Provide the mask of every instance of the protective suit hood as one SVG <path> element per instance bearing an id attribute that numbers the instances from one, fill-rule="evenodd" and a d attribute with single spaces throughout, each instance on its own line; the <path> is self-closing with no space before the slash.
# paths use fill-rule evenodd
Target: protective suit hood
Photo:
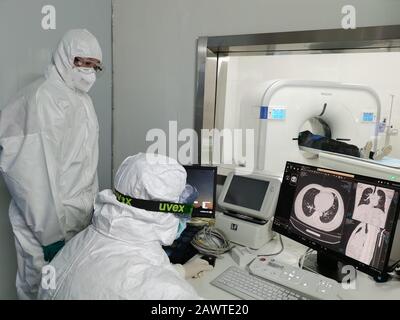
<path id="1" fill-rule="evenodd" d="M 71 30 L 66 33 L 58 45 L 57 49 L 53 52 L 53 61 L 59 74 L 70 89 L 75 89 L 72 77 L 72 72 L 75 57 L 95 58 L 102 62 L 102 50 L 95 36 L 85 29 L 78 29 L 74 30 Z"/>
<path id="2" fill-rule="evenodd" d="M 179 219 L 174 214 L 147 211 L 129 206 L 118 202 L 112 190 L 105 190 L 98 195 L 96 199 L 93 224 L 98 231 L 111 237 L 127 241 L 138 242 L 147 242 L 158 241 L 163 245 L 171 245 L 175 239 L 178 227 Z M 124 194 L 137 199 L 173 202 L 179 202 L 179 197 L 186 186 L 186 170 L 174 160 L 159 155 L 156 162 L 149 154 L 139 154 L 125 160 L 117 172 L 115 179 L 115 189 Z"/>
<path id="3" fill-rule="evenodd" d="M 123 241 L 135 243 L 142 242 L 158 242 L 164 246 L 171 245 L 175 239 L 179 221 L 180 220 L 171 214 L 153 212 L 149 212 L 145 210 L 134 208 L 118 202 L 114 194 L 111 190 L 106 190 L 99 193 L 95 202 L 95 211 L 93 219 L 93 225 L 97 231 L 106 236 Z"/>

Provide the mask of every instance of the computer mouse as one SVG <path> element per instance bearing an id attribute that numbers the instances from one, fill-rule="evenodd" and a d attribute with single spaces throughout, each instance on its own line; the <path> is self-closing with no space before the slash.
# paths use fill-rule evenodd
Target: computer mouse
<path id="1" fill-rule="evenodd" d="M 201 259 L 208 261 L 208 263 L 214 267 L 215 267 L 215 264 L 216 258 L 217 257 L 208 255 L 204 255 L 200 257 L 202 258 Z"/>

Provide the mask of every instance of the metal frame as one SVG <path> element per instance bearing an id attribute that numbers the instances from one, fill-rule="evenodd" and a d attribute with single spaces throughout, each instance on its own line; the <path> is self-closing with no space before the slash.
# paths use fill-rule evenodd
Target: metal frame
<path id="1" fill-rule="evenodd" d="M 217 77 L 211 77 L 213 83 L 206 83 L 207 76 L 206 69 L 212 71 L 215 76 L 219 67 L 218 58 L 229 55 L 265 55 L 288 54 L 305 54 L 364 52 L 383 52 L 400 51 L 400 24 L 390 26 L 366 27 L 349 30 L 337 29 L 256 34 L 204 37 L 198 38 L 197 47 L 196 93 L 195 108 L 195 129 L 201 140 L 201 130 L 205 128 L 209 129 L 214 127 L 215 117 L 215 108 L 217 81 Z M 201 142 L 200 140 L 198 154 L 199 163 L 201 163 Z M 208 114 L 213 111 L 212 116 Z"/>

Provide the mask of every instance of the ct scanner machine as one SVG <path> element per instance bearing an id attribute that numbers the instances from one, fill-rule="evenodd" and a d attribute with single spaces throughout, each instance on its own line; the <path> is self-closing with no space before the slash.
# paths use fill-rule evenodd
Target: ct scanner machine
<path id="1" fill-rule="evenodd" d="M 297 162 L 355 173 L 383 179 L 400 181 L 400 164 L 386 165 L 382 162 L 360 158 L 299 146 L 298 141 L 299 133 L 308 130 L 315 134 L 324 136 L 362 148 L 370 140 L 373 144 L 372 151 L 376 151 L 378 147 L 379 131 L 378 127 L 381 116 L 381 103 L 378 94 L 370 87 L 362 85 L 323 81 L 289 80 L 275 80 L 261 85 L 251 90 L 241 99 L 240 106 L 239 120 L 234 127 L 244 129 L 255 129 L 255 135 L 254 147 L 255 153 L 255 170 L 277 176 L 281 176 L 287 161 Z"/>

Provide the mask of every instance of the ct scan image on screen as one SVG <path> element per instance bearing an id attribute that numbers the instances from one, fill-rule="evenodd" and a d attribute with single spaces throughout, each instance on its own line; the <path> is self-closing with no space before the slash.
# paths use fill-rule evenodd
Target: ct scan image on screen
<path id="1" fill-rule="evenodd" d="M 343 226 L 348 205 L 352 186 L 350 182 L 343 180 L 339 180 L 324 173 L 309 171 L 305 170 L 300 173 L 297 179 L 297 184 L 293 207 L 290 219 L 290 223 L 294 232 L 306 235 L 327 244 L 339 244 L 341 240 Z"/>
<path id="2" fill-rule="evenodd" d="M 363 176 L 352 175 L 304 165 L 290 163 L 286 169 L 280 192 L 285 197 L 278 201 L 274 224 L 289 234 L 297 235 L 300 241 L 311 241 L 323 248 L 327 248 L 357 261 L 367 266 L 381 271 L 385 268 L 389 254 L 390 242 L 394 235 L 400 192 L 398 185 L 387 181 Z"/>
<path id="3" fill-rule="evenodd" d="M 349 257 L 378 269 L 382 269 L 384 265 L 389 243 L 389 238 L 390 234 L 385 230 L 370 224 L 351 219 L 346 220 L 345 229 L 343 240 L 344 247 L 343 248 L 344 254 Z"/>
<path id="4" fill-rule="evenodd" d="M 360 221 L 375 227 L 384 229 L 386 224 L 387 217 L 390 206 L 391 206 L 394 195 L 394 190 L 362 183 L 358 183 L 357 188 L 355 201 L 355 205 L 353 213 L 352 219 Z"/>

